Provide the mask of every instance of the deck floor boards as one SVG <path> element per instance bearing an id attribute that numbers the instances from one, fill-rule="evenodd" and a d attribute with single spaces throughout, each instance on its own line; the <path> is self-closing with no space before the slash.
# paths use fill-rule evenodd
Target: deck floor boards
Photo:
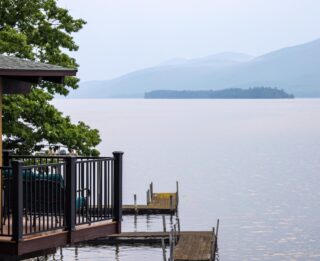
<path id="1" fill-rule="evenodd" d="M 210 261 L 211 257 L 213 237 L 211 232 L 195 232 L 189 233 L 181 234 L 179 241 L 174 250 L 174 260 L 179 261 L 185 261 L 189 260 L 200 261 Z"/>

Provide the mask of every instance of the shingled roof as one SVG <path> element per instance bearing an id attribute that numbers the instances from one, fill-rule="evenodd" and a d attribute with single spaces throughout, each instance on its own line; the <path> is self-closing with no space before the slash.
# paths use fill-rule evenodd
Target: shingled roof
<path id="1" fill-rule="evenodd" d="M 42 80 L 49 81 L 55 83 L 64 83 L 64 76 L 75 76 L 78 71 L 75 69 L 65 68 L 60 66 L 36 62 L 11 56 L 7 56 L 0 54 L 0 78 L 2 85 L 2 94 L 19 94 L 26 93 L 30 92 L 31 86 L 32 83 L 39 84 Z"/>
<path id="2" fill-rule="evenodd" d="M 41 77 L 52 76 L 72 76 L 76 75 L 77 70 L 68 68 L 65 68 L 60 66 L 35 62 L 15 57 L 2 55 L 0 53 L 0 76 L 37 76 Z"/>

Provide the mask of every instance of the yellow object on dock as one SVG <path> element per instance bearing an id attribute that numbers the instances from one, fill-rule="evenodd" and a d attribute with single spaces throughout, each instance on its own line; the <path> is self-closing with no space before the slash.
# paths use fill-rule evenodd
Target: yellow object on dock
<path id="1" fill-rule="evenodd" d="M 124 215 L 129 214 L 174 214 L 177 210 L 178 204 L 177 197 L 176 193 L 153 193 L 151 200 L 148 204 L 144 205 L 124 205 L 122 206 L 122 210 Z"/>

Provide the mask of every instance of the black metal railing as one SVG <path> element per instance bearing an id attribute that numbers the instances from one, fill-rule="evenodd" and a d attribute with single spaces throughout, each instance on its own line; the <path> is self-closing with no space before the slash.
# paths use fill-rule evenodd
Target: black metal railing
<path id="1" fill-rule="evenodd" d="M 66 163 L 49 163 L 47 164 L 43 164 L 27 166 L 22 166 L 23 186 L 23 199 L 24 223 L 24 229 L 23 234 L 25 235 L 64 228 L 65 224 L 64 218 L 65 200 L 65 179 Z"/>
<path id="2" fill-rule="evenodd" d="M 104 159 L 81 160 L 76 160 L 76 181 L 75 179 L 76 187 L 76 225 L 95 222 L 105 220 L 112 219 L 113 209 L 112 205 L 113 197 L 113 187 L 114 173 L 113 169 L 114 163 L 114 158 L 102 158 Z"/>
<path id="3" fill-rule="evenodd" d="M 0 169 L 3 182 L 2 217 L 0 231 L 0 236 L 12 236 L 13 240 L 21 240 L 22 236 L 54 230 L 61 229 L 74 232 L 76 225 L 89 224 L 106 220 L 121 222 L 122 215 L 121 211 L 122 201 L 122 152 L 115 152 L 113 157 L 84 157 L 62 156 L 16 156 L 4 157 L 4 164 L 10 165 Z"/>
<path id="4" fill-rule="evenodd" d="M 2 218 L 0 226 L 0 230 L 1 236 L 12 236 L 12 213 L 13 199 L 14 191 L 13 193 L 12 175 L 10 178 L 10 173 L 12 173 L 12 167 L 2 167 L 1 166 L 0 171 L 2 178 L 2 185 L 3 189 L 2 198 Z"/>

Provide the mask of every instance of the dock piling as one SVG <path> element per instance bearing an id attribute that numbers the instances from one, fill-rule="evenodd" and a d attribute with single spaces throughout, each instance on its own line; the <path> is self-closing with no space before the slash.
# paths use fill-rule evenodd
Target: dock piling
<path id="1" fill-rule="evenodd" d="M 174 237 L 175 245 L 177 242 L 177 231 L 176 224 L 174 224 Z"/>
<path id="2" fill-rule="evenodd" d="M 152 200 L 153 196 L 153 182 L 151 182 L 150 185 L 150 202 Z"/>
<path id="3" fill-rule="evenodd" d="M 177 180 L 176 182 L 176 204 L 178 207 L 179 199 L 179 184 Z"/>
<path id="4" fill-rule="evenodd" d="M 149 191 L 148 189 L 146 193 L 147 199 L 147 204 L 148 206 L 150 202 L 149 199 Z"/>
<path id="5" fill-rule="evenodd" d="M 218 238 L 219 224 L 219 219 L 217 219 L 216 232 L 216 238 Z"/>
<path id="6" fill-rule="evenodd" d="M 137 196 L 138 195 L 134 194 L 134 201 L 135 213 L 139 212 L 138 211 L 137 204 Z"/>
<path id="7" fill-rule="evenodd" d="M 163 255 L 163 261 L 167 261 L 166 254 L 166 248 L 164 238 L 162 238 L 161 240 Z"/>
<path id="8" fill-rule="evenodd" d="M 180 220 L 178 216 L 177 218 L 177 222 L 178 232 L 178 236 L 180 236 Z"/>
<path id="9" fill-rule="evenodd" d="M 215 238 L 215 229 L 213 226 L 212 231 L 212 235 L 211 246 L 210 261 L 214 261 L 215 255 L 215 245 L 216 245 L 214 240 Z"/>
<path id="10" fill-rule="evenodd" d="M 163 232 L 166 232 L 166 222 L 164 214 L 162 217 L 163 223 Z"/>
<path id="11" fill-rule="evenodd" d="M 168 260 L 173 261 L 174 261 L 173 255 L 174 253 L 174 242 L 173 233 L 173 229 L 171 229 L 170 236 L 169 241 L 170 239 L 170 259 Z"/>

